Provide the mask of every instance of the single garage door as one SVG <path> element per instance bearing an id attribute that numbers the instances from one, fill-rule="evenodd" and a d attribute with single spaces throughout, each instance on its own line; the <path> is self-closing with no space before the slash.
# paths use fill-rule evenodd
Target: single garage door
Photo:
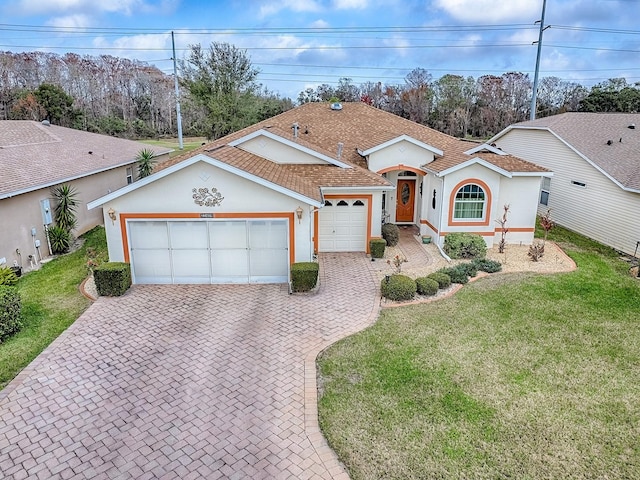
<path id="1" fill-rule="evenodd" d="M 138 284 L 239 283 L 283 283 L 288 281 L 289 263 L 288 236 L 288 220 L 261 220 L 210 221 L 157 221 L 137 220 L 128 222 L 128 231 L 133 281 Z"/>
<path id="2" fill-rule="evenodd" d="M 318 229 L 318 247 L 320 252 L 341 252 L 366 251 L 367 227 L 367 199 L 337 199 L 325 200 L 325 206 L 319 210 Z"/>

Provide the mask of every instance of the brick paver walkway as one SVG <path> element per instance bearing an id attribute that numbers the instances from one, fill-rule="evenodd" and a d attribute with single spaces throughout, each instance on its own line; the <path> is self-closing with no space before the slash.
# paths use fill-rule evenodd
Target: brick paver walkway
<path id="1" fill-rule="evenodd" d="M 0 478 L 174 479 L 348 478 L 317 429 L 315 357 L 323 347 L 372 323 L 377 313 L 377 290 L 369 260 L 362 254 L 322 254 L 321 259 L 321 289 L 316 295 L 290 296 L 281 285 L 232 286 L 136 286 L 121 298 L 100 298 L 88 311 L 0 393 Z"/>

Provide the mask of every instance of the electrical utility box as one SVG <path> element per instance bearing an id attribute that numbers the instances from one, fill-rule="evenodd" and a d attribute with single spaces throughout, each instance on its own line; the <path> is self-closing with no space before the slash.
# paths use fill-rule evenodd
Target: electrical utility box
<path id="1" fill-rule="evenodd" d="M 53 224 L 52 218 L 52 214 L 50 205 L 50 201 L 49 199 L 45 199 L 40 201 L 43 221 L 43 225 L 49 226 L 52 222 Z"/>

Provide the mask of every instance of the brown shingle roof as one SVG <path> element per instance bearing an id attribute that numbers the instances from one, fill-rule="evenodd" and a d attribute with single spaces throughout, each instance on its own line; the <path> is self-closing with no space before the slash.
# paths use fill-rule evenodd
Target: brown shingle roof
<path id="1" fill-rule="evenodd" d="M 547 129 L 553 132 L 627 189 L 640 190 L 640 114 L 634 113 L 603 113 L 569 112 L 561 114 L 516 124 L 511 128 L 534 127 Z M 627 128 L 632 124 L 636 125 L 634 129 Z"/>
<path id="2" fill-rule="evenodd" d="M 408 136 L 443 151 L 444 155 L 429 165 L 435 171 L 442 171 L 465 162 L 474 157 L 479 157 L 509 172 L 544 172 L 548 170 L 510 155 L 504 156 L 484 152 L 471 155 L 465 154 L 473 145 L 467 142 L 362 103 L 342 103 L 342 110 L 331 110 L 329 103 L 308 103 L 243 129 L 171 160 L 157 168 L 165 168 L 200 153 L 225 161 L 237 162 L 240 156 L 245 160 L 240 163 L 251 173 L 279 179 L 278 184 L 296 191 L 295 177 L 305 177 L 306 185 L 311 184 L 316 187 L 391 186 L 384 178 L 368 170 L 366 160 L 357 151 L 365 151 L 402 135 Z M 274 134 L 336 159 L 339 143 L 343 144 L 340 160 L 354 168 L 343 168 L 327 165 L 284 165 L 266 161 L 257 156 L 235 155 L 228 149 L 242 150 L 234 147 L 224 148 L 224 158 L 216 156 L 223 150 L 214 150 L 261 129 L 268 130 Z M 299 124 L 299 136 L 295 139 L 292 128 L 293 123 Z M 252 166 L 252 161 L 260 165 Z"/>
<path id="3" fill-rule="evenodd" d="M 0 170 L 2 177 L 0 184 L 0 199 L 34 190 L 135 162 L 136 154 L 144 148 L 152 149 L 156 154 L 168 153 L 168 149 L 142 145 L 138 142 L 51 125 L 46 127 L 40 123 L 32 121 L 4 120 L 0 122 Z"/>

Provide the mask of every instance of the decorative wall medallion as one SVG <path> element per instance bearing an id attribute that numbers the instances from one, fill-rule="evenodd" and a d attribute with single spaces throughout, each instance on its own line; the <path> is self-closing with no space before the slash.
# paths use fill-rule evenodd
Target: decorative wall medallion
<path id="1" fill-rule="evenodd" d="M 210 189 L 205 187 L 199 188 L 192 188 L 192 197 L 196 205 L 210 207 L 214 207 L 220 205 L 224 199 L 224 198 L 214 186 Z"/>
<path id="2" fill-rule="evenodd" d="M 202 171 L 201 171 L 199 175 L 199 178 L 206 182 L 210 177 L 211 176 L 208 172 Z"/>

